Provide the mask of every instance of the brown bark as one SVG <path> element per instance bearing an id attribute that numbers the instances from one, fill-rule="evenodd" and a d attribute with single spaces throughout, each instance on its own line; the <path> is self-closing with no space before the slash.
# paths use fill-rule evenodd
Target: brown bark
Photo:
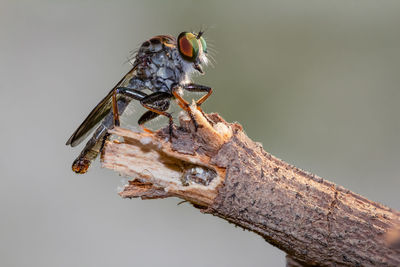
<path id="1" fill-rule="evenodd" d="M 103 166 L 115 170 L 125 176 L 134 177 L 121 193 L 122 197 L 162 198 L 174 196 L 190 201 L 203 212 L 213 214 L 260 235 L 267 241 L 288 253 L 288 266 L 322 265 L 375 266 L 400 266 L 400 248 L 386 238 L 386 233 L 392 233 L 400 223 L 400 213 L 363 197 L 319 177 L 301 170 L 265 152 L 260 144 L 252 141 L 244 133 L 240 125 L 227 123 L 216 114 L 207 115 L 215 124 L 210 125 L 200 112 L 193 108 L 194 115 L 201 127 L 195 132 L 190 120 L 185 116 L 181 116 L 181 126 L 174 131 L 176 137 L 169 142 L 166 128 L 154 134 L 138 133 L 119 128 L 113 129 L 112 134 L 124 138 L 123 142 L 110 141 L 105 144 L 102 156 Z"/>

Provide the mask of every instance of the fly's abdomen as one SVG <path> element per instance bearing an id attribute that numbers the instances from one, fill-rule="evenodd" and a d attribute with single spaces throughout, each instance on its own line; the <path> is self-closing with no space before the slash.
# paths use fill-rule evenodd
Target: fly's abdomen
<path id="1" fill-rule="evenodd" d="M 96 159 L 109 135 L 108 130 L 112 128 L 114 123 L 113 115 L 111 111 L 104 119 L 96 130 L 93 135 L 88 141 L 80 154 L 74 161 L 72 165 L 72 169 L 75 173 L 82 174 L 86 173 L 92 162 Z M 121 98 L 118 103 L 119 113 L 122 114 L 128 105 L 130 100 L 125 98 Z"/>
<path id="2" fill-rule="evenodd" d="M 103 142 L 97 142 L 96 144 L 96 140 L 92 139 L 90 139 L 85 148 L 81 153 L 75 160 L 72 165 L 72 169 L 75 173 L 82 174 L 86 173 L 92 162 L 95 160 L 99 153 L 103 144 Z M 107 134 L 101 137 L 103 138 L 101 139 L 105 140 Z"/>

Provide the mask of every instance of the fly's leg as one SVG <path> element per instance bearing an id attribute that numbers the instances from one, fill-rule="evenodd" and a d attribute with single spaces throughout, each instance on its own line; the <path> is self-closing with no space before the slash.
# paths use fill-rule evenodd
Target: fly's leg
<path id="1" fill-rule="evenodd" d="M 117 87 L 113 95 L 113 113 L 115 126 L 119 126 L 119 119 L 118 106 L 116 105 L 117 95 L 120 94 L 124 96 L 132 99 L 139 100 L 142 105 L 150 111 L 142 115 L 138 122 L 138 124 L 142 127 L 144 131 L 152 133 L 151 130 L 143 126 L 144 123 L 152 119 L 153 119 L 159 115 L 163 115 L 169 117 L 170 136 L 172 136 L 172 130 L 173 122 L 171 114 L 167 113 L 166 111 L 169 107 L 171 95 L 165 92 L 158 92 L 148 95 L 145 93 L 138 90 L 133 89 L 125 87 Z"/>
<path id="2" fill-rule="evenodd" d="M 196 104 L 199 108 L 199 110 L 201 105 L 212 93 L 212 88 L 207 86 L 190 83 L 190 84 L 185 85 L 183 88 L 184 89 L 191 92 L 206 92 L 207 94 L 202 97 L 198 100 L 197 99 Z"/>
<path id="3" fill-rule="evenodd" d="M 154 133 L 153 131 L 143 126 L 143 124 L 159 116 L 161 114 L 156 113 L 152 111 L 147 111 L 139 118 L 138 123 L 142 128 L 145 131 L 149 133 Z"/>
<path id="4" fill-rule="evenodd" d="M 114 90 L 114 92 L 112 96 L 112 109 L 114 122 L 114 126 L 118 127 L 120 126 L 120 122 L 118 109 L 117 100 L 117 90 Z"/>
<path id="5" fill-rule="evenodd" d="M 125 96 L 139 101 L 148 96 L 147 94 L 142 92 L 138 90 L 125 87 L 117 87 L 114 91 L 113 95 L 112 96 L 112 109 L 114 122 L 114 126 L 115 126 L 119 127 L 120 125 L 119 113 L 118 109 L 117 100 L 117 96 L 120 94 Z"/>
<path id="6" fill-rule="evenodd" d="M 148 121 L 155 118 L 159 115 L 167 116 L 169 120 L 169 129 L 170 141 L 172 140 L 173 134 L 173 119 L 171 114 L 165 111 L 169 108 L 171 95 L 165 92 L 156 92 L 149 95 L 142 99 L 140 103 L 150 111 L 142 115 L 138 122 L 145 132 L 146 131 L 152 133 L 152 131 L 144 127 L 143 124 Z"/>
<path id="7" fill-rule="evenodd" d="M 205 102 L 212 93 L 212 88 L 207 86 L 190 83 L 184 86 L 183 89 L 192 92 L 206 92 L 206 94 L 196 101 L 196 106 L 197 108 L 212 126 L 214 124 L 206 115 L 201 108 L 201 104 Z"/>
<path id="8" fill-rule="evenodd" d="M 198 128 L 199 127 L 197 122 L 195 119 L 190 107 L 189 103 L 184 99 L 182 97 L 179 93 L 178 90 L 181 88 L 178 86 L 176 86 L 172 88 L 172 93 L 174 97 L 178 100 L 178 103 L 181 108 L 187 112 L 194 125 L 195 129 L 196 132 Z"/>
<path id="9" fill-rule="evenodd" d="M 114 90 L 113 94 L 116 94 L 115 99 L 111 99 L 117 108 L 112 107 L 112 111 L 106 116 L 99 126 L 95 131 L 93 135 L 88 141 L 80 154 L 75 160 L 72 165 L 73 171 L 80 174 L 86 173 L 91 164 L 97 157 L 100 152 L 101 152 L 105 142 L 109 138 L 108 130 L 112 128 L 115 124 L 116 117 L 114 115 L 124 111 L 128 105 L 131 99 L 141 100 L 148 95 L 138 90 L 123 87 L 119 87 Z M 118 94 L 125 96 L 126 97 L 120 97 L 117 99 Z M 117 117 L 117 121 L 119 121 L 119 117 Z M 116 103 L 113 101 L 117 100 Z"/>

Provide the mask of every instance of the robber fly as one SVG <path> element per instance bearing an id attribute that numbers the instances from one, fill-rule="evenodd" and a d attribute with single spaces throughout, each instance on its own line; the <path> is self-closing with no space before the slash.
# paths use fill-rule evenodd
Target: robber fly
<path id="1" fill-rule="evenodd" d="M 90 134 L 96 125 L 100 124 L 95 131 L 83 150 L 73 163 L 72 168 L 75 173 L 85 173 L 94 159 L 97 157 L 109 135 L 107 130 L 120 125 L 119 117 L 124 111 L 132 99 L 138 100 L 142 106 L 149 110 L 138 119 L 138 123 L 145 131 L 152 132 L 142 125 L 160 115 L 166 116 L 169 120 L 169 131 L 170 141 L 173 136 L 173 120 L 171 114 L 167 112 L 171 99 L 176 99 L 179 106 L 187 112 L 192 120 L 196 130 L 198 126 L 189 107 L 189 103 L 182 98 L 183 90 L 194 92 L 202 92 L 206 94 L 196 101 L 197 108 L 202 112 L 200 105 L 212 94 L 212 88 L 192 83 L 190 79 L 191 75 L 196 72 L 203 74 L 202 66 L 208 63 L 206 42 L 201 31 L 197 33 L 191 32 L 182 32 L 176 40 L 173 36 L 164 35 L 156 36 L 143 43 L 136 54 L 132 68 L 97 105 L 67 141 L 65 145 L 77 146 Z M 146 89 L 152 93 L 145 93 Z"/>

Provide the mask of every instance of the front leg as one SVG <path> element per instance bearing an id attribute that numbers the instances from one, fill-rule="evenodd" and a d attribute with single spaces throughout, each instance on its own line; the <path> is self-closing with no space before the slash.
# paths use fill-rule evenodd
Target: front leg
<path id="1" fill-rule="evenodd" d="M 196 84 L 191 83 L 186 85 L 182 88 L 184 89 L 191 92 L 206 92 L 206 94 L 196 101 L 196 104 L 197 108 L 212 126 L 214 123 L 206 115 L 201 108 L 201 104 L 205 102 L 212 93 L 212 88 L 207 86 Z"/>
<path id="2" fill-rule="evenodd" d="M 195 130 L 196 132 L 198 128 L 198 124 L 194 117 L 194 116 L 190 107 L 189 103 L 184 99 L 183 98 L 178 91 L 181 87 L 177 85 L 172 88 L 172 93 L 173 95 L 177 100 L 180 107 L 187 112 L 193 123 L 195 128 Z"/>
<path id="3" fill-rule="evenodd" d="M 206 92 L 206 94 L 198 100 L 196 102 L 197 107 L 200 109 L 201 104 L 212 94 L 212 88 L 207 86 L 190 83 L 190 84 L 185 85 L 183 88 L 184 89 L 191 92 Z"/>

